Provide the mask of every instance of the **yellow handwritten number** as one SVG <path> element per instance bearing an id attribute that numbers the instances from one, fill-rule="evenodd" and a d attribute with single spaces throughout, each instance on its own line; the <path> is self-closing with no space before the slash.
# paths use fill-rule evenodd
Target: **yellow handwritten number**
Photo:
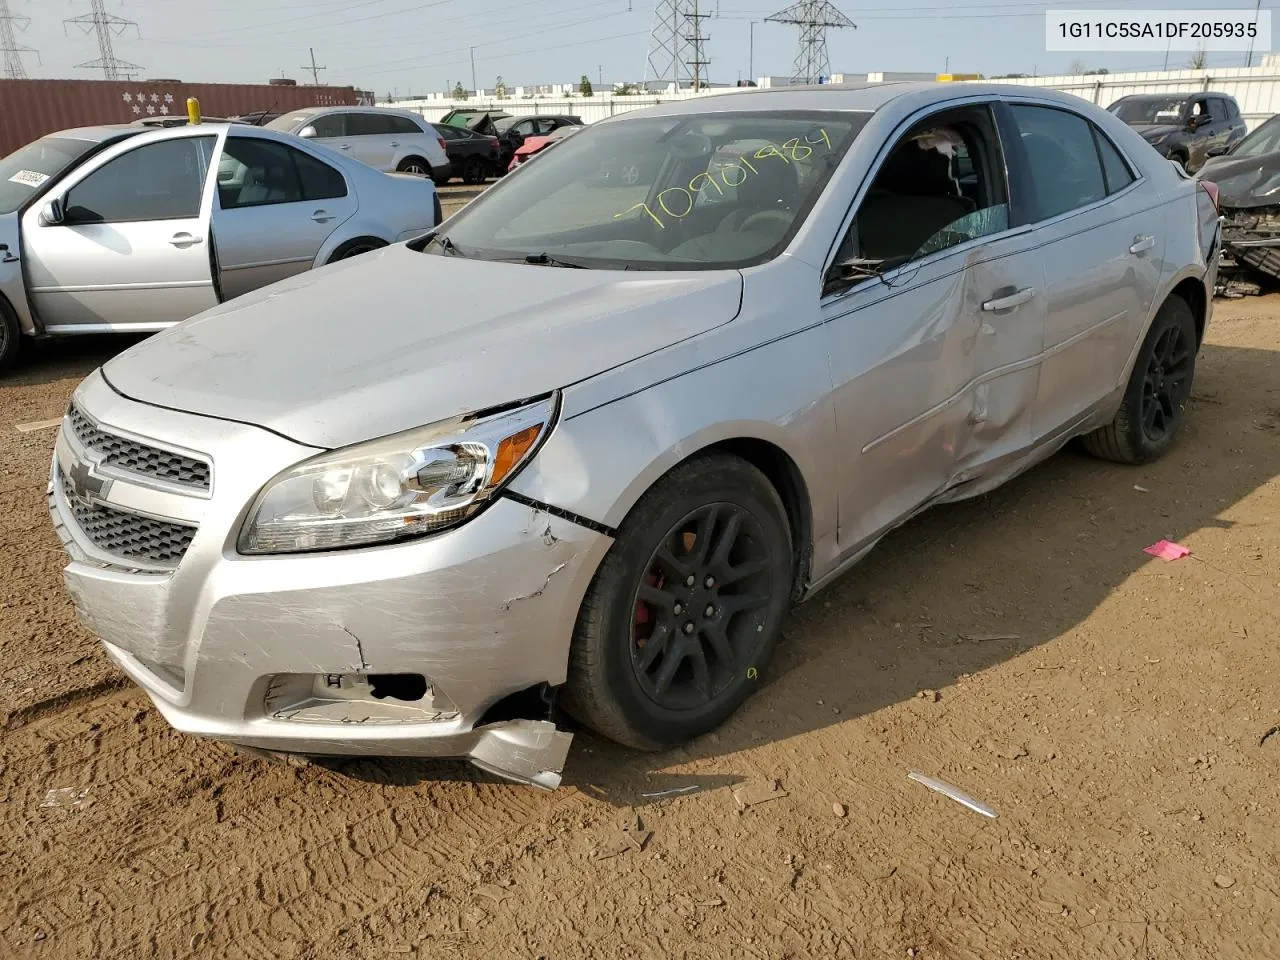
<path id="1" fill-rule="evenodd" d="M 821 141 L 824 141 L 829 149 L 831 148 L 831 143 L 828 135 L 825 129 L 820 129 L 819 132 Z M 805 141 L 810 144 L 816 145 L 819 141 L 810 140 L 806 134 Z"/>
<path id="2" fill-rule="evenodd" d="M 801 143 L 798 137 L 783 144 L 783 149 L 790 149 L 792 152 L 792 159 L 799 161 L 805 160 L 812 156 L 812 148 Z M 804 151 L 803 156 L 799 151 Z"/>
<path id="3" fill-rule="evenodd" d="M 659 204 L 665 213 L 674 218 L 679 219 L 687 216 L 692 212 L 694 204 L 694 198 L 692 193 L 687 189 L 680 187 L 671 187 L 660 192 L 657 197 Z M 687 203 L 686 209 L 682 212 L 677 212 L 670 209 L 667 204 L 665 197 L 667 194 L 680 192 L 686 197 Z"/>
<path id="4" fill-rule="evenodd" d="M 660 218 L 656 216 L 646 203 L 637 203 L 626 210 L 614 215 L 613 219 L 618 219 L 624 217 L 636 209 L 640 209 L 652 219 L 661 229 L 665 229 L 665 226 Z"/>
<path id="5" fill-rule="evenodd" d="M 750 666 L 747 670 L 746 675 L 748 680 L 753 680 L 758 678 L 758 672 L 756 666 Z"/>

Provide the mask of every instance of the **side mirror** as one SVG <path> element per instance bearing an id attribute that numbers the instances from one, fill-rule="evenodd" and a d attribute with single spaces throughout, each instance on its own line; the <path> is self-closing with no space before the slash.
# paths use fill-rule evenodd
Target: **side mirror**
<path id="1" fill-rule="evenodd" d="M 1187 125 L 1188 130 L 1195 130 L 1207 123 L 1210 119 L 1206 114 L 1189 118 Z"/>
<path id="2" fill-rule="evenodd" d="M 42 225 L 47 226 L 62 225 L 65 221 L 65 211 L 63 201 L 56 198 L 45 203 L 41 209 L 39 220 Z"/>
<path id="3" fill-rule="evenodd" d="M 308 125 L 300 130 L 296 135 L 302 138 L 313 138 L 317 136 L 317 131 L 314 125 Z"/>
<path id="4" fill-rule="evenodd" d="M 1206 157 L 1213 157 L 1224 156 L 1230 151 L 1231 147 L 1223 144 L 1219 144 L 1209 148 L 1206 153 Z"/>

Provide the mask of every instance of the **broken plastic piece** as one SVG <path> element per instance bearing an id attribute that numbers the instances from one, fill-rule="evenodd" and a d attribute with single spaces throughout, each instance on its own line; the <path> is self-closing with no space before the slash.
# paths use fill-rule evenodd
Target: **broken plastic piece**
<path id="1" fill-rule="evenodd" d="M 992 819 L 998 818 L 998 813 L 992 808 L 975 799 L 949 783 L 911 770 L 908 774 L 908 779 L 921 783 L 930 789 L 952 799 L 971 810 L 979 814 Z"/>
<path id="2" fill-rule="evenodd" d="M 755 805 L 779 798 L 786 797 L 788 793 L 775 778 L 750 782 L 733 791 L 733 797 L 740 811 Z"/>
<path id="3" fill-rule="evenodd" d="M 1167 561 L 1173 561 L 1186 557 L 1192 553 L 1189 549 L 1177 543 L 1162 539 L 1149 547 L 1145 548 L 1143 552 L 1151 556 Z"/>

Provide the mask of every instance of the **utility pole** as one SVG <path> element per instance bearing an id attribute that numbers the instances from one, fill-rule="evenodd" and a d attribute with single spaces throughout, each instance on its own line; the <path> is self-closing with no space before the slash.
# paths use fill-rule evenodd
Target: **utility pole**
<path id="1" fill-rule="evenodd" d="M 693 0 L 692 11 L 684 14 L 692 31 L 686 38 L 691 48 L 692 56 L 687 62 L 692 76 L 692 89 L 699 92 L 703 87 L 705 72 L 703 68 L 709 65 L 709 61 L 704 58 L 704 49 L 703 44 L 711 38 L 701 35 L 701 20 L 710 16 L 699 12 L 698 0 Z"/>
<path id="2" fill-rule="evenodd" d="M 1246 62 L 1246 67 L 1251 67 L 1254 47 L 1254 41 L 1251 37 L 1248 50 Z M 1261 0 L 1255 0 L 1255 11 L 1254 24 L 1256 25 L 1260 8 Z"/>
<path id="3" fill-rule="evenodd" d="M 471 89 L 473 93 L 477 92 L 474 51 L 475 53 L 475 46 L 471 46 L 470 49 L 471 73 Z"/>
<path id="4" fill-rule="evenodd" d="M 749 59 L 748 80 L 754 82 L 756 79 L 754 69 L 754 27 L 759 21 L 752 20 L 749 25 Z"/>
<path id="5" fill-rule="evenodd" d="M 15 37 L 15 31 L 24 31 L 29 25 L 30 21 L 28 17 L 11 14 L 6 0 L 0 0 L 0 54 L 3 54 L 4 68 L 4 76 L 8 79 L 26 79 L 27 75 L 21 57 L 24 52 L 36 53 L 33 48 L 18 44 Z"/>
<path id="6" fill-rule="evenodd" d="M 142 70 L 139 65 L 119 59 L 114 54 L 112 38 L 121 36 L 130 26 L 137 30 L 137 22 L 107 13 L 104 0 L 91 0 L 91 13 L 64 20 L 64 33 L 70 25 L 77 25 L 85 34 L 96 33 L 100 55 L 97 60 L 76 64 L 77 68 L 104 70 L 104 79 L 111 80 L 127 79 L 121 75 L 131 70 Z"/>
<path id="7" fill-rule="evenodd" d="M 311 73 L 313 77 L 313 85 L 319 85 L 319 73 L 328 69 L 326 66 L 317 66 L 315 59 L 313 48 L 309 48 L 310 62 L 309 66 L 304 65 L 299 69 Z"/>
<path id="8" fill-rule="evenodd" d="M 602 65 L 598 65 L 598 85 L 603 91 L 603 78 Z"/>

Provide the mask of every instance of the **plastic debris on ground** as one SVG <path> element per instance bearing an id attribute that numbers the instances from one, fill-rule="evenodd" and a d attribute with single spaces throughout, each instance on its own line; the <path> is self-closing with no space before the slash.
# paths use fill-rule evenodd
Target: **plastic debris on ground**
<path id="1" fill-rule="evenodd" d="M 998 817 L 998 813 L 991 807 L 977 800 L 953 785 L 941 780 L 911 770 L 908 775 L 908 779 L 915 781 L 959 803 L 969 809 L 983 816 L 994 819 Z"/>
<path id="2" fill-rule="evenodd" d="M 1174 542 L 1162 539 L 1143 550 L 1143 552 L 1153 557 L 1167 561 L 1174 561 L 1190 555 L 1191 551 L 1186 547 Z"/>

